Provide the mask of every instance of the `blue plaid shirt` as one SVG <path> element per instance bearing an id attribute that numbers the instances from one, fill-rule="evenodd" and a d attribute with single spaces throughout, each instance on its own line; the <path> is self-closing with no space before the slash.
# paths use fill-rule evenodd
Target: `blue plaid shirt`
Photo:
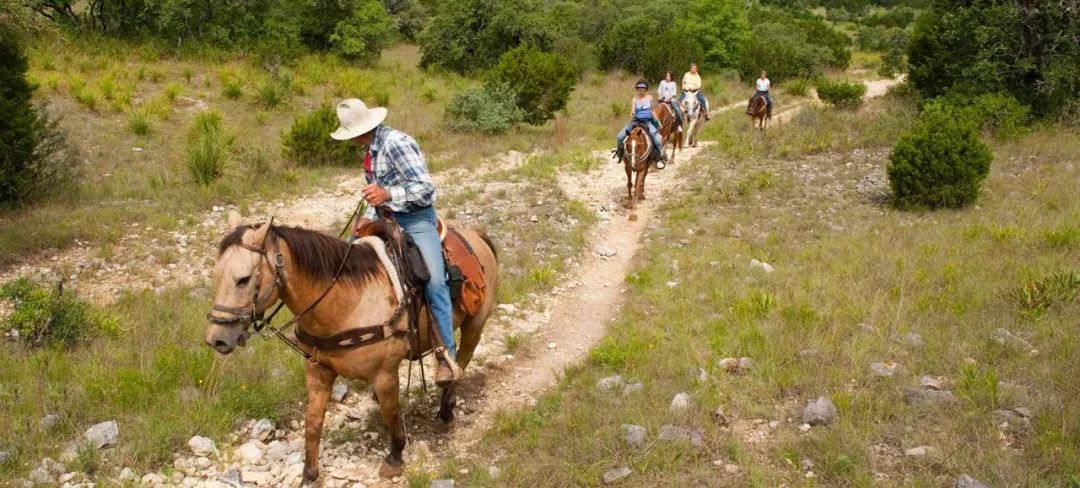
<path id="1" fill-rule="evenodd" d="M 384 205 L 395 212 L 406 213 L 423 209 L 432 206 L 436 200 L 436 191 L 426 165 L 426 160 L 415 139 L 405 133 L 385 125 L 379 125 L 369 149 L 372 159 L 372 172 L 365 172 L 366 182 L 377 184 L 388 191 L 390 198 Z M 368 207 L 365 218 L 374 219 L 376 215 L 374 207 Z"/>

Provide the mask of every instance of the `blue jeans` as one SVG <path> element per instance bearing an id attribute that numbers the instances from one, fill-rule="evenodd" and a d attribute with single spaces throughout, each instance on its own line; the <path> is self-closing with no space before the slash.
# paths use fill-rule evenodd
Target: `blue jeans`
<path id="1" fill-rule="evenodd" d="M 456 355 L 456 347 L 453 329 L 453 315 L 451 299 L 441 242 L 437 229 L 435 208 L 431 207 L 407 213 L 394 213 L 394 217 L 404 232 L 410 235 L 419 248 L 429 272 L 430 278 L 425 288 L 425 295 L 435 319 L 438 333 L 452 358 Z"/>
<path id="2" fill-rule="evenodd" d="M 770 113 L 772 110 L 772 106 L 773 104 L 770 93 L 767 91 L 757 91 L 755 96 L 759 95 L 765 97 L 767 104 L 767 109 Z"/>
<path id="3" fill-rule="evenodd" d="M 703 111 L 707 114 L 709 110 L 708 102 L 701 91 L 699 89 L 696 93 L 696 97 L 698 100 L 700 106 L 703 107 Z M 685 91 L 680 94 L 678 101 L 679 105 L 683 101 L 686 95 Z"/>
<path id="4" fill-rule="evenodd" d="M 655 125 L 650 121 L 644 123 L 653 142 L 654 148 L 653 147 L 654 152 L 659 152 L 663 145 L 661 137 Z M 622 148 L 625 139 L 638 122 L 636 121 L 630 121 L 617 136 L 617 148 Z"/>

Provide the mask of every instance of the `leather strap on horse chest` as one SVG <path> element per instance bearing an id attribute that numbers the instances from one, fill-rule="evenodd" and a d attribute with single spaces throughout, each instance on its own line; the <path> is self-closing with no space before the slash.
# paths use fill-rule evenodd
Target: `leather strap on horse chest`
<path id="1" fill-rule="evenodd" d="M 358 348 L 379 342 L 392 337 L 401 337 L 406 335 L 409 331 L 400 329 L 395 326 L 407 311 L 412 300 L 412 294 L 408 294 L 395 310 L 393 314 L 388 320 L 376 325 L 349 329 L 328 337 L 320 337 L 314 336 L 307 332 L 301 327 L 297 327 L 295 334 L 298 341 L 319 351 L 328 352 Z M 390 335 L 386 334 L 386 329 L 390 329 Z"/>

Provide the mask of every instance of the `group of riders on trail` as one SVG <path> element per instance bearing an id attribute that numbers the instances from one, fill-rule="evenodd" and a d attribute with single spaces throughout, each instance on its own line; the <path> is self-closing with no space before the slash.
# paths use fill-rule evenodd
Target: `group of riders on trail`
<path id="1" fill-rule="evenodd" d="M 653 113 L 654 98 L 648 92 L 649 85 L 646 80 L 640 78 L 635 85 L 636 93 L 631 102 L 631 111 L 632 119 L 619 133 L 616 138 L 616 149 L 614 159 L 622 161 L 625 153 L 624 142 L 633 129 L 640 126 L 646 129 L 652 142 L 652 158 L 656 163 L 656 169 L 664 169 L 668 158 L 663 150 L 664 143 L 659 130 L 661 123 Z M 706 121 L 710 119 L 708 101 L 702 92 L 702 80 L 696 63 L 692 63 L 682 79 L 682 92 L 676 100 L 677 88 L 670 71 L 664 73 L 664 80 L 659 83 L 657 91 L 658 102 L 669 106 L 675 117 L 675 132 L 683 133 L 683 101 L 689 95 L 696 97 L 698 102 L 696 106 Z M 770 93 L 771 83 L 763 70 L 755 83 L 756 91 L 751 100 L 761 96 L 766 100 L 768 115 L 772 113 L 772 99 Z"/>
<path id="2" fill-rule="evenodd" d="M 337 375 L 369 381 L 392 441 L 379 474 L 388 477 L 401 475 L 406 437 L 398 400 L 398 365 L 406 359 L 417 360 L 430 351 L 438 361 L 434 381 L 443 389 L 438 417 L 451 422 L 456 401 L 455 386 L 469 362 L 495 304 L 498 264 L 494 246 L 482 232 L 443 224 L 436 212 L 437 193 L 423 153 L 414 137 L 383 124 L 389 112 L 384 108 L 370 108 L 359 99 L 346 99 L 336 106 L 340 127 L 329 137 L 367 148 L 363 160 L 365 183 L 349 243 L 312 231 L 272 224 L 242 225 L 238 214 L 229 214 L 229 233 L 222 242 L 214 275 L 216 288 L 205 341 L 223 355 L 230 353 L 250 337 L 249 329 L 282 339 L 306 359 L 305 380 L 308 392 L 303 479 L 308 484 L 319 477 L 319 441 L 329 393 Z M 686 135 L 692 135 L 709 110 L 696 64 L 682 78 L 682 93 L 678 98 L 670 71 L 658 88 L 658 102 L 671 106 L 671 115 L 661 110 L 665 136 L 683 132 L 682 121 L 690 121 Z M 617 136 L 621 160 L 623 141 L 633 137 L 632 160 L 639 143 L 649 144 L 636 127 L 646 128 L 653 154 L 638 171 L 638 191 L 631 204 L 641 197 L 650 158 L 662 169 L 666 159 L 647 83 L 642 80 L 632 101 L 632 121 Z M 292 319 L 280 327 L 269 327 L 282 305 L 294 313 Z M 762 74 L 757 93 L 769 99 L 769 80 Z M 281 333 L 295 324 L 295 340 Z M 461 330 L 460 342 L 455 340 L 455 326 Z"/>

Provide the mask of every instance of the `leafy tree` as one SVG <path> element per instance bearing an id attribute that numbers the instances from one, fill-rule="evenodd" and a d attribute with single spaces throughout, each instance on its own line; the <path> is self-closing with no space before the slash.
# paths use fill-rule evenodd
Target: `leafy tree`
<path id="1" fill-rule="evenodd" d="M 361 0 L 350 16 L 337 24 L 330 39 L 335 51 L 345 57 L 368 63 L 374 62 L 393 35 L 393 21 L 379 0 Z"/>
<path id="2" fill-rule="evenodd" d="M 740 74 L 747 78 L 756 78 L 761 70 L 767 71 L 771 79 L 778 81 L 791 78 L 812 78 L 821 75 L 826 67 L 846 68 L 850 60 L 849 39 L 843 34 L 834 30 L 819 18 L 811 15 L 795 14 L 787 10 L 763 8 L 752 10 L 749 16 L 755 22 L 752 35 L 745 39 L 740 52 L 738 67 Z"/>
<path id="3" fill-rule="evenodd" d="M 0 205 L 9 206 L 20 204 L 35 196 L 51 192 L 61 192 L 73 174 L 73 166 L 67 153 L 63 135 L 54 121 L 49 120 L 43 111 L 39 111 L 33 107 L 31 99 L 34 88 L 25 78 L 28 65 L 20 40 L 11 27 L 0 23 L 0 115 L 0 164 Z"/>
<path id="4" fill-rule="evenodd" d="M 703 67 L 715 70 L 737 66 L 739 50 L 745 39 L 749 38 L 749 28 L 745 14 L 743 2 L 735 0 L 691 0 L 688 7 L 688 18 L 680 23 L 704 50 Z"/>
<path id="5" fill-rule="evenodd" d="M 1036 115 L 1047 115 L 1080 102 L 1080 18 L 1074 2 L 1030 2 L 1018 0 L 934 0 L 930 10 L 915 22 L 909 50 L 910 80 L 924 96 L 934 97 L 953 91 L 969 95 L 1004 91 L 1032 109 Z"/>
<path id="6" fill-rule="evenodd" d="M 555 112 L 565 107 L 576 81 L 576 74 L 570 64 L 558 55 L 544 52 L 532 47 L 523 46 L 508 51 L 501 56 L 498 64 L 494 67 L 489 75 L 489 80 L 506 84 L 517 96 L 517 106 L 524 111 L 524 120 L 532 124 L 540 124 L 553 117 Z"/>
<path id="7" fill-rule="evenodd" d="M 413 41 L 423 29 L 430 17 L 430 13 L 428 8 L 418 1 L 414 0 L 382 0 L 387 12 L 393 20 L 394 26 L 402 37 L 408 40 Z"/>
<path id="8" fill-rule="evenodd" d="M 556 40 L 565 35 L 566 22 L 553 18 L 550 8 L 540 0 L 465 0 L 461 2 L 441 2 L 432 20 L 418 37 L 421 48 L 421 65 L 425 67 L 436 66 L 462 73 L 488 68 L 498 62 L 500 55 L 515 46 L 532 46 L 545 51 L 550 51 Z"/>

